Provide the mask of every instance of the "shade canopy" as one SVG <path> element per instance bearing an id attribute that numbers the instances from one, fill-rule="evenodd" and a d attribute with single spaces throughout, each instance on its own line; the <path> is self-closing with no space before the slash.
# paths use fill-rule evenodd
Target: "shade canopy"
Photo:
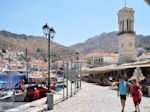
<path id="1" fill-rule="evenodd" d="M 144 67 L 150 67 L 150 61 L 144 61 L 142 62 L 128 63 L 120 65 L 112 65 L 108 66 L 98 67 L 93 68 L 83 67 L 82 70 L 85 74 L 98 74 L 105 73 L 109 72 L 116 71 L 124 70 L 129 68 Z"/>

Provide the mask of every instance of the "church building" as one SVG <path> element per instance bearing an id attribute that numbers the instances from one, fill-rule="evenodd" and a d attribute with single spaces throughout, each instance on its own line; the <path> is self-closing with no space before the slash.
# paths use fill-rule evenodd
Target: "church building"
<path id="1" fill-rule="evenodd" d="M 132 8 L 128 8 L 126 7 L 122 9 L 121 9 L 118 14 L 118 18 L 119 30 L 118 37 L 119 47 L 118 45 L 119 55 L 118 64 L 129 63 L 135 62 L 136 60 L 135 44 L 135 39 L 134 24 L 134 10 Z"/>

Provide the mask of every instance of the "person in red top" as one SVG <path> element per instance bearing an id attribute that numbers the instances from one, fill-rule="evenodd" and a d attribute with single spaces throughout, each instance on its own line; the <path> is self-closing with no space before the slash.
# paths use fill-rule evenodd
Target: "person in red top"
<path id="1" fill-rule="evenodd" d="M 36 89 L 38 88 L 34 88 L 35 90 L 34 96 L 35 100 L 38 100 L 40 97 L 39 92 L 40 91 Z"/>
<path id="2" fill-rule="evenodd" d="M 21 87 L 25 84 L 25 80 L 22 78 L 18 83 L 16 86 L 19 85 L 19 87 Z"/>
<path id="3" fill-rule="evenodd" d="M 138 83 L 136 79 L 135 79 L 132 81 L 133 85 L 131 87 L 131 93 L 132 97 L 135 107 L 135 112 L 137 112 L 137 110 L 140 112 L 139 103 L 140 105 L 142 93 L 141 91 L 141 87 Z"/>

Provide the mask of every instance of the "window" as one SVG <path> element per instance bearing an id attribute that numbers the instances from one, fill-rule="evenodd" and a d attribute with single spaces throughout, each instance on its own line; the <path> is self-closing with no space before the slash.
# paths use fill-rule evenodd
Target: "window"
<path id="1" fill-rule="evenodd" d="M 129 27 L 129 31 L 132 31 L 132 23 L 130 19 Z"/>
<path id="2" fill-rule="evenodd" d="M 124 30 L 124 21 L 122 21 L 120 22 L 121 26 L 121 32 L 125 31 Z"/>
<path id="3" fill-rule="evenodd" d="M 125 31 L 124 30 L 124 21 L 121 21 L 121 32 Z"/>
<path id="4" fill-rule="evenodd" d="M 127 31 L 129 31 L 129 29 L 128 26 L 129 28 L 128 20 L 127 18 Z"/>

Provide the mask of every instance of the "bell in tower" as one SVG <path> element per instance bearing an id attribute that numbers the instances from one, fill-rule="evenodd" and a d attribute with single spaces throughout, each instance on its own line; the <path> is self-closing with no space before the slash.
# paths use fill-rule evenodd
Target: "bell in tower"
<path id="1" fill-rule="evenodd" d="M 118 14 L 118 19 L 119 29 L 118 38 L 119 44 L 118 48 L 119 52 L 119 58 L 118 63 L 120 64 L 134 62 L 136 61 L 135 43 L 135 39 L 134 24 L 134 10 L 132 8 L 128 8 L 124 7 L 126 8 L 121 9 Z"/>

